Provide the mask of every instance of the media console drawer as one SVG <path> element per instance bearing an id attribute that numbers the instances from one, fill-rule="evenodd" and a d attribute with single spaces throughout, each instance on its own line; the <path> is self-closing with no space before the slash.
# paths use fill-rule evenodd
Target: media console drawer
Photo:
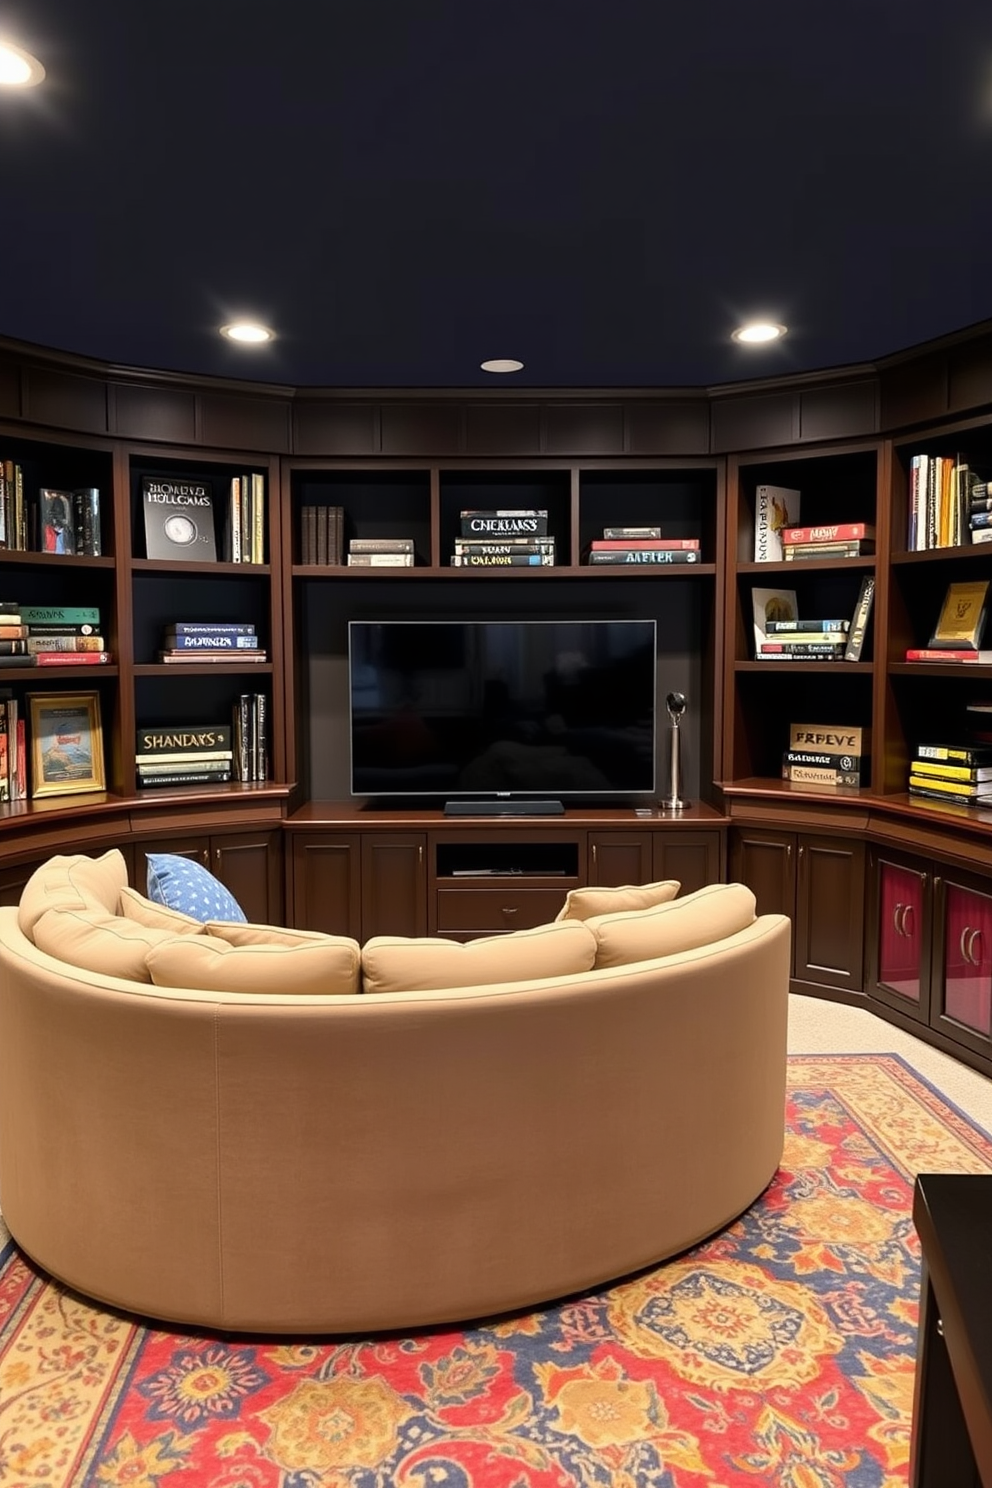
<path id="1" fill-rule="evenodd" d="M 562 908 L 567 890 L 564 884 L 558 888 L 522 888 L 513 880 L 500 886 L 461 888 L 439 888 L 437 892 L 437 917 L 438 933 L 471 931 L 485 933 L 525 929 L 553 921 Z"/>

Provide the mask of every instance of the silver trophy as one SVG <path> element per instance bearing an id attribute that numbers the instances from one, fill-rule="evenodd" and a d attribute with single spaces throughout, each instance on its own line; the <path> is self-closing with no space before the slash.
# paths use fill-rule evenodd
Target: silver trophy
<path id="1" fill-rule="evenodd" d="M 669 692 L 666 698 L 666 704 L 669 717 L 669 793 L 660 803 L 662 810 L 675 811 L 682 810 L 690 804 L 682 798 L 682 772 L 680 723 L 686 707 L 686 696 L 680 692 Z"/>

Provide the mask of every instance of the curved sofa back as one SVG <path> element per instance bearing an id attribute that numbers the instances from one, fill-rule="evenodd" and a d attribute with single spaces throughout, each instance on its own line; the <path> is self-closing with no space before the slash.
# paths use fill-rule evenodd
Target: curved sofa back
<path id="1" fill-rule="evenodd" d="M 176 1322 L 265 1332 L 364 1332 L 486 1316 L 592 1287 L 681 1251 L 731 1220 L 757 1196 L 778 1168 L 783 1144 L 790 928 L 787 918 L 769 915 L 724 941 L 676 956 L 532 984 L 368 997 L 241 996 L 165 989 L 78 972 L 39 951 L 18 930 L 15 909 L 0 909 L 0 1209 L 22 1248 L 57 1278 L 111 1305 Z"/>

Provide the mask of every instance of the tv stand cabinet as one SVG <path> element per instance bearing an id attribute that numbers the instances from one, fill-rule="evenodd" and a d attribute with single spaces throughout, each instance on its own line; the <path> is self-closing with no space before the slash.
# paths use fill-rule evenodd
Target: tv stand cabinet
<path id="1" fill-rule="evenodd" d="M 555 919 L 569 889 L 595 884 L 612 885 L 677 878 L 686 894 L 725 877 L 727 817 L 701 802 L 676 815 L 652 806 L 644 816 L 630 808 L 570 809 L 553 819 L 450 818 L 441 810 L 378 810 L 345 803 L 310 802 L 287 818 L 290 922 L 298 928 L 348 935 L 362 941 L 379 934 L 434 936 L 462 939 L 528 928 Z"/>

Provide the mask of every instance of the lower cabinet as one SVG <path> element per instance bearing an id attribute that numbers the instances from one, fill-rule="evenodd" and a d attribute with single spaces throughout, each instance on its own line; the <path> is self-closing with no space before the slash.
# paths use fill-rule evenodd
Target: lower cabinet
<path id="1" fill-rule="evenodd" d="M 525 929 L 555 920 L 569 890 L 586 884 L 617 885 L 677 877 L 685 894 L 722 879 L 724 834 L 718 829 L 689 830 L 528 828 L 514 827 L 451 827 L 421 831 L 294 829 L 289 834 L 289 890 L 295 927 L 350 936 L 362 942 L 377 934 L 463 939 Z"/>
<path id="2" fill-rule="evenodd" d="M 588 839 L 588 883 L 609 886 L 644 883 L 676 878 L 681 884 L 680 895 L 684 896 L 723 879 L 723 833 L 713 830 L 686 831 L 675 829 L 669 831 L 617 832 L 590 832 Z"/>
<path id="3" fill-rule="evenodd" d="M 863 949 L 865 860 L 863 842 L 845 837 L 739 826 L 731 832 L 728 878 L 746 884 L 756 895 L 758 914 L 783 913 L 793 921 L 792 977 L 794 990 L 839 989 L 859 994 L 863 991 Z"/>
<path id="4" fill-rule="evenodd" d="M 427 897 L 426 833 L 393 834 L 328 832 L 293 833 L 291 840 L 291 888 L 295 927 L 346 936 L 362 942 L 379 933 L 420 937 L 428 934 Z"/>
<path id="5" fill-rule="evenodd" d="M 940 1035 L 958 1049 L 992 1058 L 992 881 L 938 860 L 872 847 L 870 851 L 871 882 L 869 939 L 870 955 L 868 992 L 872 999 L 902 1016 Z"/>
<path id="6" fill-rule="evenodd" d="M 146 892 L 146 853 L 160 852 L 193 858 L 206 868 L 228 888 L 252 923 L 279 924 L 283 922 L 282 862 L 282 840 L 280 831 L 262 830 L 208 835 L 190 834 L 142 839 L 134 845 L 135 869 L 130 880 L 141 893 Z"/>

